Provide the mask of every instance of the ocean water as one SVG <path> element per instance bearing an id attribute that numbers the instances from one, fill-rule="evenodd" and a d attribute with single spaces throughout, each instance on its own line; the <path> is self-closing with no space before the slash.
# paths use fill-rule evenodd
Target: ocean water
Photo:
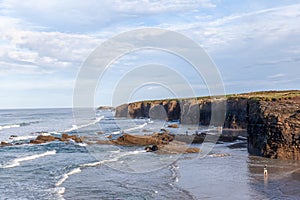
<path id="1" fill-rule="evenodd" d="M 71 141 L 66 143 L 56 141 L 50 143 L 35 145 L 24 144 L 0 148 L 0 199 L 111 199 L 300 199 L 300 161 L 288 161 L 272 160 L 248 155 L 246 148 L 228 148 L 231 143 L 217 144 L 207 156 L 201 158 L 196 154 L 172 155 L 161 155 L 145 152 L 142 147 L 120 147 L 108 145 L 96 145 L 78 144 Z M 134 134 L 149 134 L 167 126 L 166 122 L 143 119 L 114 119 L 110 111 L 97 111 L 94 118 L 86 120 L 86 124 L 76 124 L 71 109 L 29 109 L 27 110 L 0 110 L 0 141 L 15 143 L 22 143 L 34 138 L 40 134 L 53 135 L 57 136 L 63 133 L 74 134 L 81 136 L 85 136 L 87 140 L 104 139 L 110 134 L 117 138 L 123 131 Z M 174 134 L 189 132 L 188 127 L 180 129 L 170 129 Z M 269 175 L 267 179 L 263 175 L 263 167 L 267 163 Z M 200 148 L 202 145 L 192 145 Z M 200 131 L 206 127 L 200 127 Z M 103 134 L 99 134 L 100 130 Z"/>

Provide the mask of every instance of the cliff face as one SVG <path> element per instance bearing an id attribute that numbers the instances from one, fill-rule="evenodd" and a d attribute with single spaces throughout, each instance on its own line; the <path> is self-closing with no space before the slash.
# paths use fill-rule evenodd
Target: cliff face
<path id="1" fill-rule="evenodd" d="M 248 134 L 248 152 L 251 154 L 271 158 L 300 160 L 300 98 L 298 97 L 293 99 L 285 100 L 268 101 L 254 100 L 249 100 L 248 105 L 248 126 L 247 130 Z"/>
<path id="2" fill-rule="evenodd" d="M 223 127 L 234 129 L 247 129 L 248 135 L 248 152 L 251 154 L 271 158 L 300 160 L 300 91 L 286 91 L 276 92 L 273 91 L 269 92 L 265 92 L 251 93 L 231 96 L 225 101 L 219 101 L 216 106 L 226 103 L 226 117 Z M 116 117 L 132 117 L 130 118 L 148 117 L 172 121 L 177 120 L 185 124 L 194 124 L 199 123 L 202 125 L 209 125 L 211 118 L 212 99 L 208 98 L 199 98 L 196 100 L 189 99 L 181 100 L 168 100 L 141 102 L 125 104 L 116 108 Z"/>
<path id="3" fill-rule="evenodd" d="M 115 117 L 122 117 L 139 118 L 143 117 L 146 118 L 150 117 L 154 119 L 161 119 L 170 121 L 179 120 L 184 124 L 194 124 L 199 123 L 202 125 L 209 125 L 211 120 L 211 115 L 212 99 L 204 98 L 206 99 L 190 100 L 163 100 L 159 101 L 139 102 L 127 104 L 122 105 L 116 108 L 116 112 Z M 226 119 L 224 124 L 224 128 L 241 129 L 247 128 L 247 123 L 246 119 L 247 113 L 247 98 L 231 98 L 226 101 L 219 101 L 215 103 L 215 107 L 226 105 L 227 110 L 226 115 Z"/>

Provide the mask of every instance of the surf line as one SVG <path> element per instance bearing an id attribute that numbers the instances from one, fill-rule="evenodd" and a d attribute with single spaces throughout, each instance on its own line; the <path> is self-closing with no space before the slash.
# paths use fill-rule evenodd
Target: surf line
<path id="1" fill-rule="evenodd" d="M 7 164 L 0 166 L 2 168 L 12 168 L 18 166 L 23 162 L 26 161 L 33 160 L 46 156 L 55 155 L 56 153 L 56 151 L 54 150 L 52 151 L 48 151 L 44 153 L 38 154 L 33 155 L 20 158 L 17 158 L 11 161 Z"/>
<path id="2" fill-rule="evenodd" d="M 104 116 L 102 116 L 93 121 L 89 123 L 77 126 L 78 125 L 72 125 L 72 128 L 67 129 L 61 132 L 64 132 L 62 133 L 70 132 L 83 128 L 93 125 L 99 122 L 103 119 L 104 119 Z"/>
<path id="3" fill-rule="evenodd" d="M 96 162 L 88 163 L 80 165 L 79 166 L 79 167 L 73 169 L 69 172 L 63 175 L 62 174 L 62 178 L 54 185 L 57 187 L 61 186 L 69 177 L 70 176 L 75 174 L 80 173 L 82 168 L 93 167 L 107 163 L 113 162 L 117 162 L 120 158 L 130 155 L 135 155 L 140 153 L 144 153 L 147 151 L 141 150 L 143 151 L 139 151 L 125 152 L 114 158 L 107 160 L 100 161 Z"/>

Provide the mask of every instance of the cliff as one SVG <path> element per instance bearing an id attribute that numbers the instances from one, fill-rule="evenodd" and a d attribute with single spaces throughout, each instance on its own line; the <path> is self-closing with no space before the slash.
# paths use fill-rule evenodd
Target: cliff
<path id="1" fill-rule="evenodd" d="M 224 124 L 224 128 L 241 129 L 247 128 L 247 123 L 246 119 L 247 113 L 247 103 L 248 99 L 243 97 L 239 98 L 231 97 L 226 100 L 216 100 L 209 98 L 186 99 L 178 100 L 166 100 L 150 101 L 138 102 L 127 104 L 122 105 L 117 107 L 115 117 L 142 118 L 146 118 L 161 119 L 169 121 L 175 121 L 179 120 L 182 124 L 195 124 L 199 122 L 202 125 L 209 125 L 211 118 L 211 111 L 212 101 L 217 101 L 215 107 L 222 106 L 222 104 L 226 103 L 227 112 L 226 113 L 226 119 Z"/>
<path id="2" fill-rule="evenodd" d="M 271 91 L 267 92 L 258 92 L 235 95 L 229 95 L 226 100 L 218 100 L 206 97 L 193 99 L 179 99 L 167 100 L 145 101 L 126 104 L 120 106 L 116 108 L 116 117 L 123 117 L 138 118 L 142 117 L 146 118 L 150 117 L 156 119 L 161 119 L 170 121 L 177 120 L 184 124 L 194 124 L 199 122 L 200 125 L 209 125 L 211 117 L 211 111 L 212 101 L 216 101 L 216 106 L 226 103 L 226 117 L 223 127 L 234 129 L 247 129 L 248 135 L 248 151 L 250 154 L 272 158 L 300 160 L 300 104 L 300 91 Z"/>
<path id="3" fill-rule="evenodd" d="M 251 154 L 271 158 L 276 158 L 286 160 L 291 159 L 296 160 L 300 160 L 300 97 L 295 97 L 290 99 L 274 99 L 270 101 L 266 101 L 253 99 L 249 100 L 248 107 L 248 126 L 247 130 L 248 134 L 248 152 Z"/>

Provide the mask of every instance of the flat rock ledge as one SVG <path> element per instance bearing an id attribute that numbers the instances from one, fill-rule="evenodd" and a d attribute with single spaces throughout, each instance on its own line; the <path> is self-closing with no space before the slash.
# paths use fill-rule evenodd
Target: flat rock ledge
<path id="1" fill-rule="evenodd" d="M 186 143 L 174 140 L 175 136 L 167 132 L 163 132 L 165 133 L 155 133 L 151 135 L 142 135 L 144 136 L 127 134 L 126 133 L 116 139 L 106 140 L 89 141 L 87 142 L 89 145 L 98 144 L 116 145 L 121 146 L 144 146 L 146 151 L 150 152 L 154 152 L 162 154 L 169 154 L 192 153 L 199 153 L 200 149 L 195 147 L 191 148 Z"/>
<path id="2" fill-rule="evenodd" d="M 14 143 L 2 142 L 0 143 L 0 147 L 12 146 L 16 145 L 29 144 L 41 144 L 55 141 L 59 141 L 67 143 L 68 142 L 71 140 L 72 140 L 77 143 L 81 143 L 83 142 L 83 138 L 75 135 L 62 134 L 61 137 L 56 137 L 49 135 L 38 135 L 35 139 L 28 141 L 30 142 Z"/>

